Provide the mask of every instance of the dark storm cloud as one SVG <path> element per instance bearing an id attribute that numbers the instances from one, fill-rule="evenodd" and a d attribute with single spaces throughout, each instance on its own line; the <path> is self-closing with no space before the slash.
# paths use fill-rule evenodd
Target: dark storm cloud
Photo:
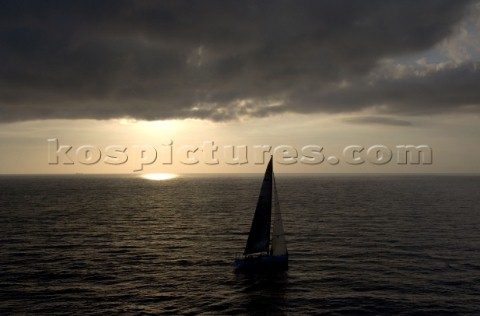
<path id="1" fill-rule="evenodd" d="M 376 1 L 230 1 L 2 1 L 0 5 L 0 121 L 57 118 L 93 118 L 132 117 L 142 119 L 160 119 L 195 117 L 216 120 L 225 120 L 243 116 L 263 116 L 284 112 L 331 112 L 354 111 L 373 106 L 386 105 L 390 112 L 421 113 L 435 113 L 478 104 L 479 96 L 474 85 L 479 76 L 476 69 L 465 67 L 408 79 L 379 81 L 370 86 L 364 80 L 381 59 L 426 50 L 451 34 L 454 27 L 464 16 L 470 2 L 461 0 L 399 1 L 380 0 Z M 335 88 L 342 80 L 352 83 L 346 88 Z"/>
<path id="2" fill-rule="evenodd" d="M 350 123 L 360 124 L 373 125 L 371 124 L 379 125 L 383 125 L 404 126 L 408 126 L 412 125 L 410 122 L 393 118 L 387 117 L 369 116 L 365 116 L 367 117 L 357 117 L 349 119 L 344 120 Z"/>
<path id="3" fill-rule="evenodd" d="M 299 101 L 305 106 L 301 109 L 305 112 L 314 112 L 317 104 L 323 105 L 324 111 L 335 112 L 338 107 L 342 107 L 346 111 L 353 111 L 359 108 L 377 107 L 377 111 L 385 113 L 396 113 L 412 115 L 425 115 L 433 113 L 443 113 L 455 111 L 478 111 L 480 102 L 480 65 L 473 63 L 434 71 L 421 75 L 412 75 L 397 79 L 381 79 L 373 81 L 359 80 L 343 88 L 336 89 L 332 91 L 321 91 L 298 97 Z"/>

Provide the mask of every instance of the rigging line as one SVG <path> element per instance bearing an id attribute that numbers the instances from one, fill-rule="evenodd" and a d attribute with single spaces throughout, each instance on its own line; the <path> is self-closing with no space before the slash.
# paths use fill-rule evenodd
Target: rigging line
<path id="1" fill-rule="evenodd" d="M 279 197 L 276 185 L 276 180 L 275 175 L 272 171 L 272 174 L 274 193 L 272 196 L 273 197 L 274 195 L 275 199 L 275 203 L 274 205 L 279 207 L 280 205 Z M 283 209 L 283 213 L 282 220 L 283 222 L 283 218 L 286 217 L 285 209 Z M 277 219 L 274 220 L 277 221 Z"/>

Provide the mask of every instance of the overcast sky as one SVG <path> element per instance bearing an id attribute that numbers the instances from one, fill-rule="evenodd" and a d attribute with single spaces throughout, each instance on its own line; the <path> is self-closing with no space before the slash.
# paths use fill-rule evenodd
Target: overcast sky
<path id="1" fill-rule="evenodd" d="M 54 138 L 71 145 L 91 144 L 101 148 L 110 144 L 148 144 L 158 147 L 164 137 L 171 139 L 175 146 L 190 143 L 200 146 L 207 139 L 222 144 L 290 144 L 295 148 L 317 143 L 338 156 L 346 145 L 359 144 L 367 148 L 372 145 L 427 144 L 433 148 L 435 160 L 431 166 L 346 166 L 341 160 L 338 165 L 308 166 L 297 164 L 284 171 L 292 172 L 479 172 L 478 150 L 480 99 L 480 6 L 478 1 L 448 0 L 400 1 L 324 1 L 3 1 L 0 5 L 0 148 L 2 152 L 0 173 L 103 172 L 101 166 L 53 166 L 47 164 L 47 138 Z M 217 172 L 225 169 L 200 166 L 159 166 L 149 166 L 151 172 Z M 108 172 L 130 172 L 125 166 L 109 167 Z M 256 171 L 253 165 L 235 171 Z"/>

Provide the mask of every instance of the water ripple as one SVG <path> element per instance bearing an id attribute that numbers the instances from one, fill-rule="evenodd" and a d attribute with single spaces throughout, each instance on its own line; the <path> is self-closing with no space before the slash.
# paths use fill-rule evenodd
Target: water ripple
<path id="1" fill-rule="evenodd" d="M 480 303 L 480 240 L 479 177 L 400 176 L 324 177 L 279 175 L 277 179 L 291 260 L 289 270 L 284 273 L 253 275 L 235 274 L 231 263 L 234 256 L 243 250 L 261 180 L 259 176 L 207 177 L 181 177 L 167 181 L 151 181 L 130 177 L 78 177 L 72 176 L 0 177 L 0 314 L 55 315 L 153 315 L 204 314 L 299 315 L 392 314 L 401 315 L 478 314 Z"/>

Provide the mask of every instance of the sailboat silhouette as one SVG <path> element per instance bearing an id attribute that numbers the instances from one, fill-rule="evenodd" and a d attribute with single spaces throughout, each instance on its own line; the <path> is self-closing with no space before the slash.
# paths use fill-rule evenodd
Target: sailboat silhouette
<path id="1" fill-rule="evenodd" d="M 265 173 L 253 220 L 251 226 L 246 246 L 242 258 L 237 258 L 234 263 L 237 269 L 247 269 L 280 268 L 284 269 L 288 268 L 288 254 L 280 209 L 273 168 L 273 157 L 271 157 Z M 272 204 L 274 209 L 272 222 Z"/>

